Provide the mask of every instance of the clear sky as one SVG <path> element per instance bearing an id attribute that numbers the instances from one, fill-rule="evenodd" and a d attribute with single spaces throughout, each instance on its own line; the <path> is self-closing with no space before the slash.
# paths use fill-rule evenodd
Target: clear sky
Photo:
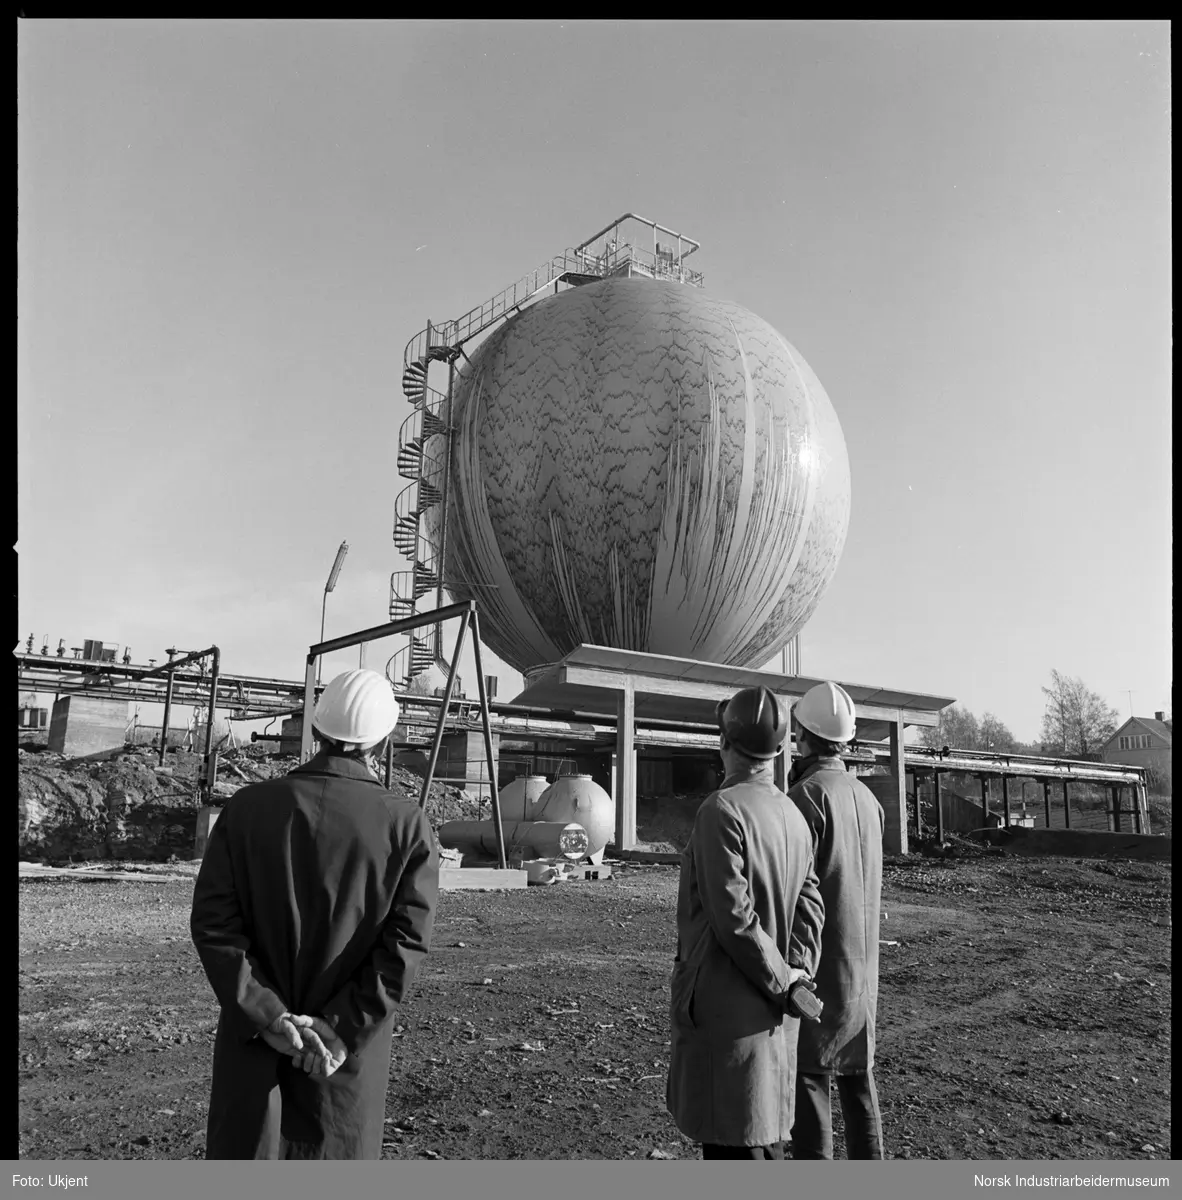
<path id="1" fill-rule="evenodd" d="M 1123 714 L 1172 708 L 1170 93 L 1167 22 L 693 23 L 23 20 L 19 23 L 19 638 L 130 644 L 135 661 L 218 642 L 225 671 L 296 678 L 319 630 L 324 582 L 340 541 L 351 548 L 327 611 L 329 637 L 387 620 L 389 574 L 407 565 L 391 544 L 403 346 L 427 321 L 452 319 L 628 210 L 697 238 L 708 291 L 748 307 L 779 329 L 817 371 L 844 426 L 854 487 L 850 532 L 838 573 L 802 637 L 806 673 L 946 695 L 1034 740 L 1051 668 L 1083 678 Z M 504 699 L 521 680 L 493 661 Z M 354 652 L 329 661 L 325 673 L 357 664 Z M 382 669 L 395 644 L 374 651 L 367 664 Z"/>

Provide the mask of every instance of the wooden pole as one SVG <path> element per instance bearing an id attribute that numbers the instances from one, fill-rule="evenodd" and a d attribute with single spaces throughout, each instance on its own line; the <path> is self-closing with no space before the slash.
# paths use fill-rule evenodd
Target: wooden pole
<path id="1" fill-rule="evenodd" d="M 1069 780 L 1063 779 L 1063 794 L 1065 829 L 1071 829 L 1069 805 Z"/>
<path id="2" fill-rule="evenodd" d="M 1010 803 L 1009 792 L 1009 777 L 1003 773 L 1002 778 L 1003 806 L 1003 820 L 1005 827 L 1009 828 L 1011 821 Z"/>
<path id="3" fill-rule="evenodd" d="M 989 781 L 988 776 L 984 775 L 980 777 L 982 793 L 982 808 L 985 827 L 988 827 L 989 823 L 988 819 L 989 815 Z"/>
<path id="4" fill-rule="evenodd" d="M 1051 829 L 1051 802 L 1050 795 L 1051 787 L 1050 780 L 1042 780 L 1045 817 L 1046 828 Z"/>

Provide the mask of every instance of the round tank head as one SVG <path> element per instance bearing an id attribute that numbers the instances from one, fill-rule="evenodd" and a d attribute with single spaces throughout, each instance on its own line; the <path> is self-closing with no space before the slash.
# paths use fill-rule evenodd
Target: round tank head
<path id="1" fill-rule="evenodd" d="M 559 839 L 560 850 L 564 857 L 576 861 L 586 857 L 589 853 L 590 842 L 587 832 L 583 827 L 577 824 L 570 824 L 562 832 Z"/>

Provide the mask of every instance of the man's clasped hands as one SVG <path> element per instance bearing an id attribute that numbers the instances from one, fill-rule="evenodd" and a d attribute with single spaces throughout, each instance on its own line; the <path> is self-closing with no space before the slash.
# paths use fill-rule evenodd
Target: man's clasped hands
<path id="1" fill-rule="evenodd" d="M 275 1050 L 293 1059 L 310 1075 L 331 1076 L 343 1063 L 347 1055 L 346 1047 L 328 1023 L 321 1018 L 301 1014 L 285 1013 L 259 1034 L 261 1038 Z"/>

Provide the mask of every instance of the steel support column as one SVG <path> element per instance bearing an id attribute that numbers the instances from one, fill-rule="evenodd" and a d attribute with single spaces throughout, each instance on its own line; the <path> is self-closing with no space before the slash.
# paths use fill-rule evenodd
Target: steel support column
<path id="1" fill-rule="evenodd" d="M 934 799 L 936 818 L 937 844 L 942 844 L 944 840 L 944 824 L 942 810 L 942 803 L 940 779 L 940 774 L 939 770 L 933 770 Z"/>
<path id="2" fill-rule="evenodd" d="M 317 672 L 319 655 L 309 655 L 306 667 L 306 675 L 301 730 L 300 762 L 304 763 L 310 759 L 312 751 L 312 720 L 314 709 Z"/>
<path id="3" fill-rule="evenodd" d="M 478 613 L 474 608 L 471 614 L 474 656 L 478 686 L 478 693 L 481 709 L 482 724 L 488 772 L 492 813 L 500 867 L 507 870 L 506 852 L 499 795 L 496 764 L 494 760 L 488 702 L 481 652 Z"/>
<path id="4" fill-rule="evenodd" d="M 167 689 L 166 693 L 159 756 L 159 765 L 164 765 L 167 746 L 167 742 L 174 685 L 174 671 L 169 670 L 167 678 Z M 176 652 L 174 647 L 167 650 L 170 664 L 173 660 Z"/>
<path id="5" fill-rule="evenodd" d="M 217 764 L 217 753 L 213 744 L 213 731 L 216 712 L 217 688 L 220 670 L 220 650 L 216 645 L 211 647 L 212 663 L 209 708 L 207 717 L 205 777 L 204 784 L 206 804 L 212 804 L 213 788 L 216 782 Z"/>
<path id="6" fill-rule="evenodd" d="M 904 753 L 904 740 L 905 732 L 901 712 L 890 725 L 890 769 L 895 785 L 888 803 L 884 805 L 884 832 L 883 847 L 886 854 L 908 854 L 907 804 L 906 799 L 906 773 Z M 917 775 L 916 790 L 917 821 L 919 811 Z"/>

